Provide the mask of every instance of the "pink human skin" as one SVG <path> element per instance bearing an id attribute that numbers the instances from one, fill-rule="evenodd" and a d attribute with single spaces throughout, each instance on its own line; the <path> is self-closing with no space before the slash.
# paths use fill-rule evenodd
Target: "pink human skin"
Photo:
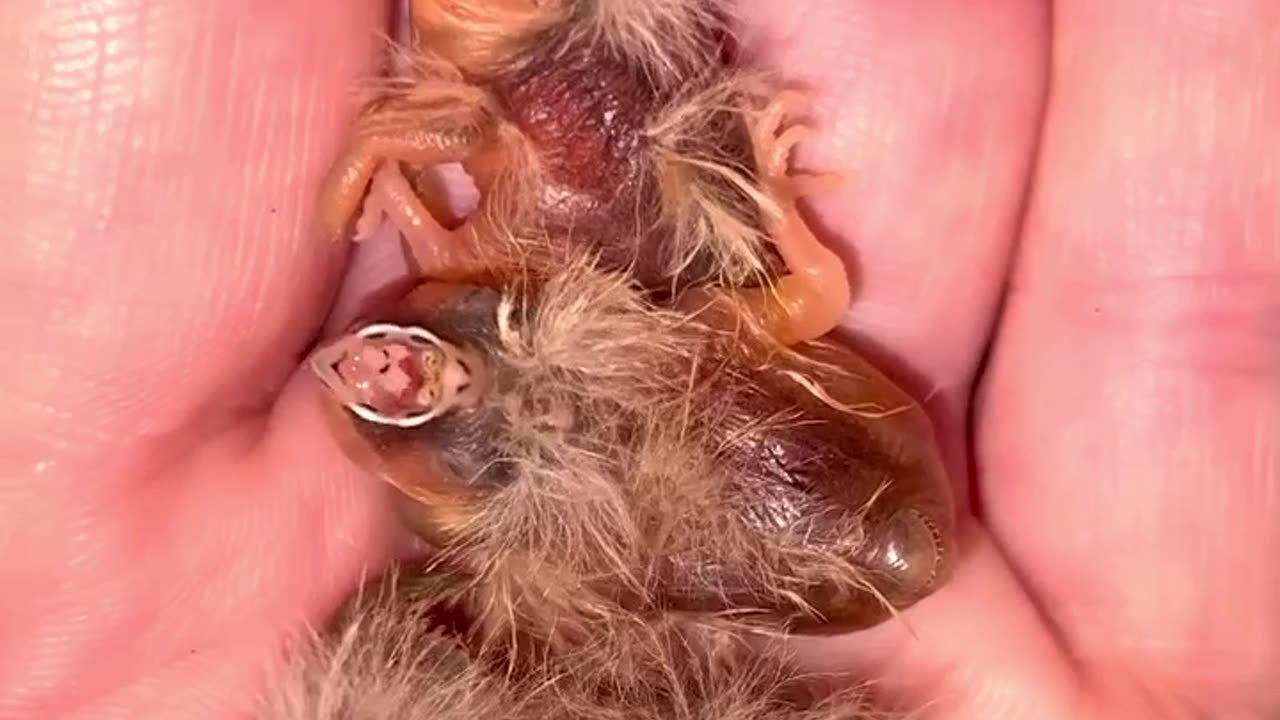
<path id="1" fill-rule="evenodd" d="M 820 131 L 800 155 L 849 178 L 836 194 L 813 199 L 813 215 L 857 257 L 859 281 L 850 327 L 908 368 L 950 439 L 956 471 L 977 468 L 962 489 L 968 552 L 951 585 L 891 625 L 803 648 L 826 663 L 886 677 L 900 700 L 934 701 L 933 718 L 1067 718 L 1266 717 L 1280 705 L 1280 546 L 1274 540 L 1280 500 L 1280 386 L 1274 318 L 1280 313 L 1280 210 L 1276 193 L 1280 58 L 1272 38 L 1280 7 L 1264 2 L 1202 4 L 1083 0 L 1046 4 L 1017 2 L 750 0 L 756 38 L 788 76 L 815 81 Z M 5 7 L 0 46 L 22 50 L 0 66 L 0 187 L 6 236 L 0 260 L 0 399 L 0 718 L 227 718 L 264 682 L 259 669 L 285 636 L 325 617 L 352 585 L 401 547 L 383 494 L 327 443 L 309 371 L 298 372 L 343 273 L 347 248 L 319 245 L 306 235 L 315 190 L 344 134 L 353 84 L 373 70 L 375 31 L 385 26 L 374 4 L 187 0 L 92 4 L 20 0 Z M 974 420 L 973 463 L 959 447 L 981 356 L 995 342 Z"/>

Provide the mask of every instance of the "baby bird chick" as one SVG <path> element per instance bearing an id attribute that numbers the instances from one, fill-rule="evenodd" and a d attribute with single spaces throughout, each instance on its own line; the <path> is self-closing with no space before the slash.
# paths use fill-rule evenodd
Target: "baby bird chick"
<path id="1" fill-rule="evenodd" d="M 850 302 L 849 282 L 842 260 L 817 241 L 795 208 L 799 197 L 832 186 L 836 176 L 798 177 L 787 171 L 789 151 L 808 134 L 808 127 L 788 124 L 806 109 L 806 96 L 795 91 L 775 91 L 731 62 L 733 17 L 726 2 L 700 0 L 414 0 L 411 11 L 418 42 L 407 52 L 408 74 L 382 83 L 357 121 L 345 152 L 335 165 L 320 195 L 320 228 L 328 237 L 344 237 L 356 217 L 356 239 L 367 235 L 384 215 L 402 232 L 416 273 L 427 279 L 468 280 L 510 275 L 527 266 L 554 267 L 589 250 L 605 268 L 625 270 L 651 291 L 674 294 L 689 286 L 719 285 L 747 295 L 784 344 L 823 336 L 841 320 Z M 434 169 L 449 162 L 462 164 L 479 189 L 480 205 L 455 228 Z"/>
<path id="2" fill-rule="evenodd" d="M 816 239 L 797 211 L 797 201 L 832 179 L 795 176 L 787 155 L 808 129 L 787 124 L 806 108 L 802 93 L 769 91 L 732 67 L 729 5 L 711 0 L 417 0 L 411 7 L 419 42 L 408 54 L 412 73 L 386 82 L 361 117 L 320 198 L 322 230 L 336 239 L 357 219 L 357 240 L 385 216 L 401 231 L 415 273 L 428 280 L 407 295 L 387 297 L 350 330 L 311 358 L 334 430 L 352 459 L 396 488 L 404 519 L 437 550 L 432 569 L 412 575 L 429 589 L 374 605 L 308 665 L 325 681 L 352 684 L 304 695 L 293 717 L 511 717 L 833 720 L 870 717 L 860 703 L 799 702 L 781 654 L 743 654 L 730 639 L 748 628 L 824 633 L 869 627 L 945 584 L 954 564 L 952 500 L 927 419 L 914 401 L 848 348 L 823 338 L 843 317 L 851 297 L 843 262 Z M 480 206 L 463 220 L 450 216 L 432 171 L 443 163 L 461 163 L 480 190 Z M 512 662 L 520 662 L 537 687 L 513 681 Z"/>
<path id="3" fill-rule="evenodd" d="M 592 625 L 618 611 L 641 614 L 680 611 L 805 632 L 830 632 L 868 627 L 928 595 L 947 579 L 953 564 L 953 507 L 928 420 L 918 406 L 860 357 L 837 343 L 806 343 L 803 354 L 768 341 L 747 328 L 732 329 L 653 304 L 626 276 L 577 261 L 541 282 L 513 279 L 502 286 L 428 283 L 376 307 L 351 333 L 319 349 L 313 359 L 334 428 L 352 458 L 398 490 L 409 525 L 440 550 L 439 562 L 477 578 L 471 614 L 494 636 L 517 630 L 564 647 L 590 638 Z"/>

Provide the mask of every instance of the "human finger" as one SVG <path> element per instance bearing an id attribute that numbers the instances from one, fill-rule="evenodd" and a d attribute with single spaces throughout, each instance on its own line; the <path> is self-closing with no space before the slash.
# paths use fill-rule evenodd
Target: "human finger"
<path id="1" fill-rule="evenodd" d="M 970 383 L 986 343 L 1014 240 L 1037 139 L 1046 68 L 1048 33 L 1046 9 L 1029 3 L 899 2 L 786 2 L 754 0 L 745 6 L 754 23 L 747 34 L 747 46 L 765 65 L 814 88 L 817 135 L 797 151 L 800 165 L 844 173 L 848 180 L 839 193 L 813 198 L 812 207 L 829 240 L 840 244 L 852 262 L 857 285 L 849 322 L 861 345 L 924 398 L 936 421 L 956 480 L 966 546 L 952 582 L 901 617 L 869 631 L 798 646 L 805 657 L 821 670 L 841 669 L 875 679 L 886 700 L 913 709 L 932 702 L 937 717 L 1055 717 L 1054 708 L 1071 708 L 1075 689 L 1052 641 L 982 530 L 969 517 L 965 486 L 964 421 Z M 975 649 L 975 629 L 983 627 L 981 652 Z M 1003 618 L 997 630 L 989 628 L 992 617 Z"/>
<path id="2" fill-rule="evenodd" d="M 356 83 L 375 68 L 376 31 L 386 14 L 377 4 L 174 0 L 156 3 L 23 2 L 6 4 L 0 24 L 0 47 L 23 48 L 23 55 L 0 65 L 0 156 L 12 159 L 0 166 L 0 195 L 10 239 L 0 260 L 0 334 L 15 339 L 0 358 L 0 394 L 8 400 L 0 428 L 8 458 L 25 468 L 67 452 L 96 458 L 100 450 L 125 451 L 171 435 L 187 421 L 210 422 L 264 409 L 290 372 L 304 343 L 321 321 L 344 257 L 341 247 L 319 247 L 306 232 L 315 189 L 352 110 Z"/>
<path id="3" fill-rule="evenodd" d="M 1105 689 L 1217 715 L 1273 712 L 1280 702 L 1274 679 L 1280 663 L 1274 640 L 1280 628 L 1280 548 L 1273 523 L 1280 501 L 1280 342 L 1280 202 L 1274 146 L 1280 121 L 1280 57 L 1274 28 L 1280 26 L 1280 6 L 1262 1 L 1198 4 L 1079 0 L 1059 4 L 1056 14 L 1054 93 L 1025 243 L 1012 283 L 981 422 L 982 494 L 999 541 L 1076 654 Z"/>

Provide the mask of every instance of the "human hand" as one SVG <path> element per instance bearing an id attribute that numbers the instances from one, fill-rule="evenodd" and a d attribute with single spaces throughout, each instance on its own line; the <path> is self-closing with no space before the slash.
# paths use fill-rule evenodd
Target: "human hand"
<path id="1" fill-rule="evenodd" d="M 1280 463 L 1280 196 L 1274 146 L 1280 121 L 1280 54 L 1273 38 L 1280 7 L 1259 2 L 1191 4 L 1096 0 L 1053 3 L 1016 2 L 780 3 L 756 0 L 758 12 L 786 7 L 763 40 L 772 60 L 820 82 L 828 133 L 818 135 L 806 160 L 843 162 L 852 180 L 840 196 L 814 200 L 821 217 L 853 248 L 862 284 L 850 316 L 857 335 L 908 367 L 951 448 L 961 507 L 971 508 L 963 558 L 953 583 L 893 623 L 805 648 L 818 664 L 885 678 L 885 688 L 909 707 L 930 700 L 941 718 L 1262 718 L 1280 712 Z"/>
<path id="2" fill-rule="evenodd" d="M 257 2 L 45 3 L 20 1 L 0 8 L 0 42 L 19 52 L 0 64 L 0 188 L 9 239 L 0 258 L 0 325 L 7 338 L 0 364 L 0 577 L 0 718 L 216 718 L 246 704 L 282 634 L 323 617 L 394 539 L 377 491 L 334 449 L 297 366 L 329 307 L 344 267 L 345 248 L 318 244 L 306 234 L 317 186 L 352 116 L 351 89 L 378 66 L 375 31 L 386 19 L 373 3 Z"/>
<path id="3" fill-rule="evenodd" d="M 861 287 L 851 317 L 856 330 L 918 376 L 963 478 L 965 417 L 980 358 L 993 336 L 996 350 L 976 417 L 976 474 L 960 491 L 969 517 L 965 559 L 951 585 L 895 622 L 862 634 L 807 644 L 818 660 L 890 678 L 885 688 L 908 704 L 935 699 L 937 717 L 1159 717 L 1211 708 L 1216 715 L 1275 709 L 1278 552 L 1266 521 L 1277 503 L 1276 347 L 1266 313 L 1280 305 L 1274 166 L 1265 153 L 1280 108 L 1266 83 L 1280 61 L 1263 43 L 1276 14 L 1259 3 L 1208 13 L 1140 3 L 1077 2 L 1058 9 L 1052 39 L 1047 9 L 1016 2 L 749 2 L 769 54 L 789 73 L 818 83 L 820 134 L 804 159 L 850 174 L 843 193 L 814 201 L 822 220 L 855 251 Z M 222 717 L 248 703 L 283 635 L 324 617 L 367 569 L 376 567 L 400 541 L 381 493 L 332 446 L 299 364 L 344 272 L 345 249 L 319 246 L 306 233 L 315 187 L 343 135 L 357 81 L 377 68 L 373 33 L 386 19 L 372 4 L 177 0 L 141 5 L 18 2 L 0 10 L 0 41 L 22 53 L 1 66 L 0 187 L 13 240 L 0 260 L 0 322 L 11 349 L 0 358 L 0 574 L 0 718 Z M 1046 128 L 1040 133 L 1051 39 L 1058 57 Z M 1007 275 L 1014 285 L 998 329 L 995 308 Z"/>

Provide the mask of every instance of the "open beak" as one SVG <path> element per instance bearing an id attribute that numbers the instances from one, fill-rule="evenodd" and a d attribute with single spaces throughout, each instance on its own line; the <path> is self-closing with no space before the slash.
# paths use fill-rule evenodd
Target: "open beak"
<path id="1" fill-rule="evenodd" d="M 444 404 L 432 403 L 430 407 L 413 406 L 420 388 L 413 388 L 414 398 L 399 398 L 409 403 L 408 407 L 396 407 L 392 412 L 378 406 L 368 395 L 368 383 L 378 384 L 379 380 L 361 375 L 369 368 L 354 370 L 361 377 L 354 380 L 348 375 L 352 372 L 351 361 L 361 359 L 371 342 L 401 345 L 412 353 L 410 362 L 419 363 L 424 361 L 418 353 L 427 348 L 444 348 L 448 346 L 424 328 L 386 323 L 374 323 L 344 335 L 315 349 L 308 359 L 308 365 L 330 396 L 360 418 L 371 423 L 407 428 L 420 426 L 448 409 L 453 403 L 453 398 L 447 398 Z M 443 378 L 450 379 L 451 366 L 446 363 Z M 430 377 L 426 382 L 439 383 L 441 377 Z M 423 377 L 408 382 L 423 382 Z M 466 384 L 465 376 L 458 384 Z"/>
<path id="2" fill-rule="evenodd" d="M 338 365 L 361 339 L 354 334 L 348 333 L 315 349 L 311 354 L 308 360 L 309 367 L 328 392 L 341 402 L 346 403 L 354 401 L 338 372 Z"/>

